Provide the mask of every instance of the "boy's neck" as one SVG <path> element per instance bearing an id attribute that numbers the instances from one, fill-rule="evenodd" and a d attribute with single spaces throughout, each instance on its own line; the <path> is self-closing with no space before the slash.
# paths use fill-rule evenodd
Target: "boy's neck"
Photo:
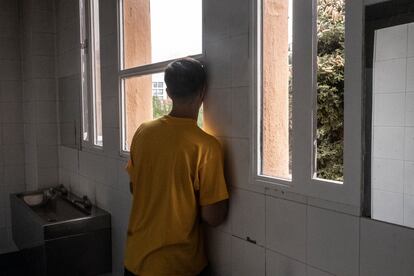
<path id="1" fill-rule="evenodd" d="M 198 118 L 199 108 L 195 108 L 194 106 L 189 105 L 183 106 L 179 106 L 173 105 L 173 107 L 170 113 L 169 114 L 170 116 L 180 118 L 187 118 L 195 120 L 199 119 Z"/>

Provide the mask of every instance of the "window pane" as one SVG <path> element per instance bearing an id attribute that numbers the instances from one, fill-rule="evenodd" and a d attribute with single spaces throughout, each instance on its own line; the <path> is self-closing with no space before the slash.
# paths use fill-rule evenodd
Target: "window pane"
<path id="1" fill-rule="evenodd" d="M 91 67 L 92 65 L 91 72 L 92 85 L 93 101 L 93 107 L 94 143 L 96 145 L 101 146 L 103 145 L 102 126 L 102 112 L 101 89 L 101 75 L 100 52 L 100 46 L 99 23 L 99 1 L 91 1 Z"/>
<path id="2" fill-rule="evenodd" d="M 291 179 L 291 144 L 290 137 L 292 122 L 291 102 L 292 96 L 292 0 L 263 0 L 262 17 L 262 27 L 263 31 L 262 44 L 262 65 L 259 69 L 262 73 L 262 90 L 261 101 L 262 99 L 260 150 L 261 158 L 260 173 L 267 176 L 286 179 Z"/>
<path id="3" fill-rule="evenodd" d="M 202 54 L 202 0 L 176 0 L 172 1 L 158 0 L 123 0 L 123 69 L 126 69 L 139 66 L 173 59 L 190 55 Z"/>
<path id="4" fill-rule="evenodd" d="M 80 0 L 79 3 L 80 28 L 81 57 L 81 84 L 82 96 L 81 94 L 82 100 L 82 138 L 85 142 L 89 140 L 89 126 L 88 119 L 89 121 L 88 106 L 88 86 L 87 53 L 86 45 L 87 41 L 87 31 L 85 15 L 86 11 L 85 0 Z"/>
<path id="5" fill-rule="evenodd" d="M 344 103 L 344 73 L 345 57 L 344 53 L 345 33 L 345 0 L 317 0 L 317 95 L 316 130 L 315 140 L 316 146 L 316 177 L 322 179 L 338 181 L 343 181 L 343 139 L 344 129 L 343 125 Z"/>
<path id="6" fill-rule="evenodd" d="M 375 31 L 373 62 L 372 116 L 371 165 L 371 214 L 372 218 L 388 222 L 414 227 L 414 212 L 412 212 L 414 189 L 413 181 L 414 171 L 414 112 L 414 88 L 411 75 L 413 64 L 412 54 L 407 49 L 407 45 L 411 45 L 410 36 L 412 24 L 405 24 L 381 29 Z"/>
<path id="7" fill-rule="evenodd" d="M 156 74 L 130 77 L 122 80 L 122 96 L 123 114 L 122 118 L 123 134 L 123 150 L 128 151 L 134 134 L 138 127 L 144 122 L 159 118 L 170 113 L 172 106 L 172 101 L 168 96 L 166 92 L 166 86 L 164 82 L 164 73 L 158 73 Z M 199 127 L 203 127 L 203 111 L 201 107 L 199 114 L 198 123 Z M 163 89 L 155 88 L 155 84 Z"/>

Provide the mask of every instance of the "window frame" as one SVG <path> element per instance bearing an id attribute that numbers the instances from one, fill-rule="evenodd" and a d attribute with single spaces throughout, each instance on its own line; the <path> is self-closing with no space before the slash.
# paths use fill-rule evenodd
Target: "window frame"
<path id="1" fill-rule="evenodd" d="M 132 77 L 136 77 L 155 74 L 163 72 L 168 64 L 180 58 L 173 59 L 152 63 L 146 64 L 124 69 L 124 44 L 124 37 L 123 4 L 125 0 L 117 0 L 117 24 L 118 46 L 118 79 L 119 101 L 119 137 L 120 141 L 119 146 L 120 157 L 129 157 L 129 151 L 125 150 L 125 144 L 126 131 L 124 124 L 126 118 L 124 110 L 125 95 L 124 91 L 124 79 Z M 187 56 L 197 60 L 202 61 L 205 55 L 205 40 L 204 36 L 205 20 L 204 16 L 205 6 L 204 0 L 201 0 L 202 12 L 202 35 L 201 40 L 202 50 L 201 54 Z"/>
<path id="2" fill-rule="evenodd" d="M 85 57 L 84 64 L 86 68 L 86 80 L 85 78 L 86 85 L 81 84 L 81 114 L 82 118 L 81 131 L 81 135 L 80 139 L 81 143 L 81 148 L 96 151 L 103 151 L 103 134 L 102 137 L 102 145 L 95 143 L 97 141 L 96 118 L 96 93 L 95 75 L 96 77 L 94 59 L 95 55 L 94 50 L 95 49 L 93 45 L 95 41 L 94 35 L 97 30 L 98 34 L 99 42 L 100 45 L 100 25 L 95 27 L 92 21 L 96 15 L 93 12 L 91 4 L 94 0 L 80 0 L 79 3 L 83 1 L 84 7 L 83 15 L 81 10 L 79 10 L 79 15 L 80 29 L 85 28 L 84 40 L 80 36 L 80 50 L 85 49 Z M 85 131 L 83 124 L 85 114 L 85 110 L 87 110 L 87 116 L 86 121 L 88 122 L 88 126 L 86 130 L 88 134 L 88 138 L 86 141 L 83 136 Z M 101 73 L 99 74 L 100 88 L 99 93 L 102 93 L 102 89 Z M 98 22 L 100 21 L 99 17 L 100 7 L 98 3 Z M 84 97 L 86 97 L 87 105 L 84 107 Z M 83 70 L 81 68 L 81 83 L 82 81 Z M 101 124 L 101 132 L 103 132 L 103 127 Z M 102 112 L 102 100 L 101 102 L 101 114 Z M 85 87 L 87 91 L 83 91 Z M 102 121 L 102 113 L 101 115 L 101 123 Z M 81 66 L 83 64 L 81 59 Z M 102 94 L 101 95 L 101 101 L 102 99 Z"/>
<path id="3" fill-rule="evenodd" d="M 260 50 L 262 41 L 261 16 L 262 0 L 254 0 L 252 6 L 252 27 L 253 33 L 251 40 L 253 61 L 252 80 L 253 101 L 252 154 L 253 159 L 252 166 L 253 185 L 263 187 L 267 189 L 277 189 L 304 195 L 311 198 L 338 203 L 351 207 L 354 213 L 360 213 L 361 200 L 362 158 L 362 121 L 363 115 L 362 111 L 363 35 L 363 18 L 364 2 L 359 0 L 346 0 L 345 5 L 346 14 L 345 27 L 345 64 L 344 119 L 344 148 L 343 152 L 344 174 L 344 182 L 330 181 L 314 177 L 315 160 L 314 139 L 314 117 L 317 92 L 316 87 L 316 31 L 316 10 L 317 0 L 294 0 L 292 5 L 293 13 L 293 96 L 292 110 L 293 117 L 292 142 L 292 177 L 291 181 L 260 175 L 260 157 L 259 148 L 260 137 L 261 81 L 262 63 Z"/>

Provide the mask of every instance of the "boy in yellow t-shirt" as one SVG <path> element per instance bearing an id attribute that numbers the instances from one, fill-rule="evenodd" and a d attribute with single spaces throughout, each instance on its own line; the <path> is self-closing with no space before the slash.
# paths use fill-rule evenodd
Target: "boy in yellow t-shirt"
<path id="1" fill-rule="evenodd" d="M 223 156 L 219 142 L 212 136 L 207 134 L 197 126 L 198 111 L 203 101 L 206 89 L 206 76 L 202 63 L 190 58 L 184 58 L 167 65 L 164 76 L 168 94 L 174 103 L 170 114 L 161 118 L 141 125 L 135 134 L 131 145 L 130 158 L 127 168 L 130 178 L 133 199 L 128 229 L 125 257 L 125 275 L 154 276 L 168 275 L 185 276 L 207 275 L 206 268 L 207 264 L 201 220 L 212 226 L 220 224 L 225 218 L 227 214 L 228 193 L 223 173 Z"/>

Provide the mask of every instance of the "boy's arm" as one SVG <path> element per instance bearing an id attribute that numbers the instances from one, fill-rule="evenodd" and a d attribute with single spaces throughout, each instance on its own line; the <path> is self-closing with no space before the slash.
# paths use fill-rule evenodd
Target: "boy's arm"
<path id="1" fill-rule="evenodd" d="M 202 220 L 208 224 L 210 226 L 215 227 L 219 225 L 226 219 L 228 212 L 228 199 L 226 199 L 210 205 L 202 206 L 201 209 L 201 216 Z"/>
<path id="2" fill-rule="evenodd" d="M 217 226 L 225 220 L 228 210 L 228 199 L 229 197 L 223 169 L 223 157 L 220 145 L 217 141 L 212 146 L 207 159 L 203 165 L 199 169 L 199 198 L 201 219 L 211 226 Z"/>

